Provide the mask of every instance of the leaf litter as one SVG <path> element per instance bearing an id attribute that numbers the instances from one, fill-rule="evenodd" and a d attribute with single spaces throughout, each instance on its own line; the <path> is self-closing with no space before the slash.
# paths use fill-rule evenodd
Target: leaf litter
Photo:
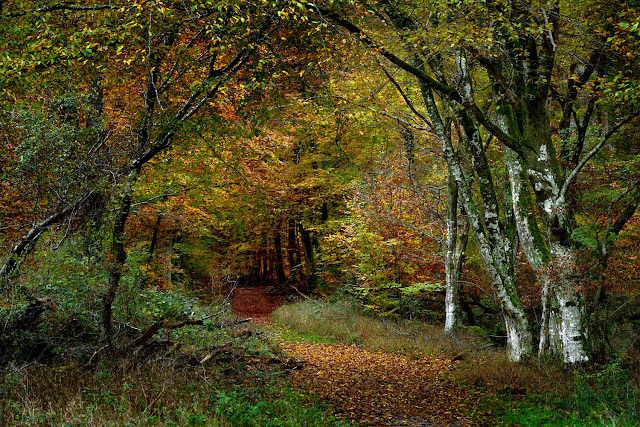
<path id="1" fill-rule="evenodd" d="M 432 355 L 423 357 L 418 360 L 402 355 L 369 351 L 361 346 L 300 342 L 280 341 L 279 344 L 285 354 L 304 362 L 303 369 L 291 371 L 290 380 L 295 386 L 314 394 L 331 404 L 340 412 L 342 417 L 358 425 L 367 426 L 471 426 L 468 392 L 446 381 L 445 374 L 453 367 L 450 359 Z"/>

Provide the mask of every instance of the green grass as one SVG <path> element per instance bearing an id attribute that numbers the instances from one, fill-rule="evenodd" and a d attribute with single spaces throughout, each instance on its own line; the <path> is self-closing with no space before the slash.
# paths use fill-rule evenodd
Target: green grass
<path id="1" fill-rule="evenodd" d="M 289 328 L 296 333 L 285 332 L 285 336 L 300 336 L 315 342 L 337 342 L 363 345 L 374 350 L 406 354 L 418 357 L 424 354 L 434 354 L 439 353 L 456 354 L 486 342 L 484 338 L 474 333 L 467 333 L 463 330 L 453 340 L 444 336 L 441 327 L 415 321 L 379 318 L 361 312 L 356 304 L 346 301 L 327 302 L 304 301 L 293 304 L 282 306 L 272 314 L 272 318 L 278 325 Z"/>
<path id="2" fill-rule="evenodd" d="M 341 421 L 331 414 L 331 410 L 308 395 L 290 388 L 280 381 L 275 381 L 267 386 L 251 389 L 237 387 L 231 390 L 222 391 L 210 397 L 215 413 L 232 425 L 237 426 L 257 427 L 266 426 L 319 426 L 348 426 L 347 422 Z"/>

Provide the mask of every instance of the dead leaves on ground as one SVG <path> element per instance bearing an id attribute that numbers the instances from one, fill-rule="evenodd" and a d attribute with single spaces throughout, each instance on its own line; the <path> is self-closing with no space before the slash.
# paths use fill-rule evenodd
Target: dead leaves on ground
<path id="1" fill-rule="evenodd" d="M 328 401 L 347 418 L 362 425 L 375 426 L 459 426 L 470 425 L 464 402 L 464 391 L 443 382 L 442 374 L 451 368 L 451 360 L 430 356 L 415 360 L 405 356 L 383 353 L 375 353 L 354 345 L 321 344 L 304 342 L 281 342 L 280 346 L 287 355 L 305 361 L 304 369 L 291 372 L 290 380 L 296 385 Z"/>

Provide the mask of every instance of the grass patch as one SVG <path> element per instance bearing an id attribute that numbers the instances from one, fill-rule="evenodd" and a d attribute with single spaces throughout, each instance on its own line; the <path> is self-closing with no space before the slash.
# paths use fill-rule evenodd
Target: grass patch
<path id="1" fill-rule="evenodd" d="M 455 380 L 462 385 L 491 390 L 500 395 L 522 395 L 534 393 L 557 393 L 571 388 L 572 380 L 572 375 L 559 364 L 550 362 L 542 362 L 535 358 L 519 363 L 513 363 L 509 361 L 504 351 L 491 351 L 469 358 L 456 366 L 454 373 Z"/>
<path id="2" fill-rule="evenodd" d="M 218 415 L 234 426 L 316 426 L 320 427 L 329 426 L 346 426 L 350 424 L 340 420 L 332 415 L 329 407 L 319 402 L 305 393 L 290 388 L 279 381 L 274 381 L 269 385 L 251 390 L 238 387 L 220 392 L 212 397 L 212 405 Z"/>
<path id="3" fill-rule="evenodd" d="M 281 338 L 287 341 L 316 343 L 323 344 L 332 344 L 339 343 L 339 341 L 335 339 L 322 335 L 317 334 L 312 332 L 304 332 L 286 327 L 284 328 L 278 328 L 278 333 Z"/>
<path id="4" fill-rule="evenodd" d="M 345 301 L 328 302 L 302 301 L 298 303 L 282 306 L 272 314 L 272 319 L 278 324 L 292 329 L 298 334 L 318 342 L 330 342 L 353 343 L 365 346 L 373 350 L 405 354 L 417 357 L 426 354 L 444 353 L 454 355 L 486 343 L 486 339 L 474 331 L 467 333 L 465 329 L 453 338 L 445 337 L 440 326 L 435 326 L 416 321 L 388 319 L 371 316 L 360 311 L 356 304 Z"/>

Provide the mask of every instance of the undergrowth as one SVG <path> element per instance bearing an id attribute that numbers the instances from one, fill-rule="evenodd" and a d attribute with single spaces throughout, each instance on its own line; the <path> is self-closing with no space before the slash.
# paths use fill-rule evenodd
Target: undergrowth
<path id="1" fill-rule="evenodd" d="M 640 426 L 640 385 L 637 378 L 630 378 L 627 372 L 615 362 L 606 365 L 594 366 L 587 372 L 573 371 L 572 380 L 557 382 L 554 389 L 546 393 L 534 392 L 516 398 L 507 394 L 494 393 L 486 396 L 481 400 L 481 407 L 476 421 L 485 419 L 489 413 L 497 425 L 521 426 Z"/>
<path id="2" fill-rule="evenodd" d="M 11 363 L 2 369 L 0 384 L 0 425 L 83 425 L 100 426 L 135 425 L 196 426 L 319 426 L 344 425 L 331 410 L 313 397 L 289 388 L 285 380 L 287 368 L 261 337 L 253 334 L 241 343 L 235 342 L 224 351 L 204 363 L 200 363 L 208 351 L 193 349 L 163 352 L 152 357 L 138 356 L 110 361 L 105 359 L 97 363 L 76 363 L 70 360 L 65 364 L 45 364 L 33 362 L 22 365 Z M 189 333 L 200 335 L 203 331 L 182 330 L 181 337 L 186 343 Z M 202 344 L 202 337 L 190 340 Z"/>

